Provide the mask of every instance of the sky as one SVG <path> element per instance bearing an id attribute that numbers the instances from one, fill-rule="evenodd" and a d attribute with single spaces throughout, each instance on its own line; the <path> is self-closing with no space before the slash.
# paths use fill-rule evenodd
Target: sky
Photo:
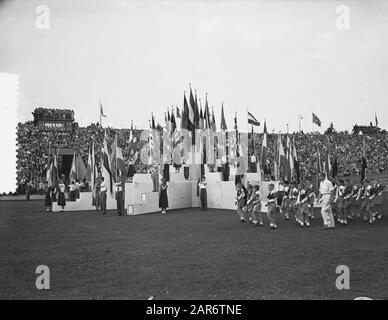
<path id="1" fill-rule="evenodd" d="M 247 109 L 262 122 L 266 119 L 268 130 L 285 131 L 288 123 L 290 132 L 298 130 L 300 115 L 302 130 L 312 130 L 311 113 L 316 113 L 322 122 L 321 133 L 333 120 L 336 130 L 351 130 L 354 123 L 367 124 L 374 120 L 376 111 L 380 126 L 388 129 L 387 91 L 388 50 L 388 2 L 380 1 L 169 1 L 48 0 L 32 1 L 5 0 L 0 3 L 0 72 L 18 75 L 17 117 L 19 121 L 31 120 L 34 107 L 70 108 L 75 110 L 76 121 L 82 126 L 99 120 L 99 100 L 101 99 L 106 116 L 102 124 L 120 128 L 129 128 L 132 119 L 137 128 L 147 128 L 151 112 L 155 113 L 157 121 L 162 122 L 166 108 L 172 105 L 182 106 L 184 91 L 188 92 L 190 82 L 204 105 L 205 93 L 208 92 L 209 105 L 214 107 L 218 127 L 220 122 L 221 103 L 223 102 L 228 126 L 233 127 L 233 114 L 237 111 L 240 128 L 247 128 Z M 349 29 L 338 29 L 336 22 L 339 15 L 335 9 L 340 5 L 346 5 L 349 10 Z M 37 7 L 43 4 L 49 9 L 49 29 L 39 29 L 37 24 L 43 13 Z"/>

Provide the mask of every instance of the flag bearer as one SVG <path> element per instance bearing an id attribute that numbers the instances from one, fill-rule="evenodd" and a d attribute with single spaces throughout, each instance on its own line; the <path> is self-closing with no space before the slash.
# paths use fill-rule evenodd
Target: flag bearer
<path id="1" fill-rule="evenodd" d="M 268 207 L 268 211 L 267 215 L 271 229 L 277 229 L 276 218 L 275 220 L 276 205 L 276 201 L 277 195 L 275 191 L 274 190 L 274 184 L 272 183 L 271 182 L 268 186 L 268 190 L 269 192 L 267 196 L 267 201 L 268 199 L 266 206 Z"/>

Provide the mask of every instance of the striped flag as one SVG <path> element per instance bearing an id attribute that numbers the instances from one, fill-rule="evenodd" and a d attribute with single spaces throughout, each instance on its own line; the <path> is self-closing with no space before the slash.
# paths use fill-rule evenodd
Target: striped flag
<path id="1" fill-rule="evenodd" d="M 107 145 L 107 141 L 106 132 L 105 133 L 103 144 L 103 150 L 101 162 L 102 174 L 103 178 L 104 176 L 104 181 L 107 187 L 108 192 L 110 193 L 112 198 L 114 196 L 113 189 L 113 178 L 111 169 L 110 158 L 108 149 Z"/>
<path id="2" fill-rule="evenodd" d="M 321 122 L 317 115 L 316 116 L 313 112 L 312 115 L 312 122 L 316 124 L 317 126 L 321 127 Z"/>
<path id="3" fill-rule="evenodd" d="M 248 124 L 250 124 L 256 126 L 260 126 L 260 122 L 248 111 Z"/>

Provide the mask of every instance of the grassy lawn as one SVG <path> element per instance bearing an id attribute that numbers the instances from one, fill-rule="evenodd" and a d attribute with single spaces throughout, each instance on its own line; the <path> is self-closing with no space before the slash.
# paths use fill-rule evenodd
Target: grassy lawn
<path id="1" fill-rule="evenodd" d="M 279 230 L 272 230 L 239 223 L 237 214 L 231 211 L 213 210 L 203 213 L 197 209 L 174 210 L 165 215 L 157 213 L 138 216 L 117 217 L 113 211 L 104 216 L 92 211 L 47 214 L 43 212 L 42 201 L 0 201 L 0 299 L 147 299 L 152 296 L 156 299 L 352 299 L 361 295 L 379 299 L 388 299 L 388 214 L 374 225 L 368 225 L 360 220 L 352 222 L 347 227 L 339 226 L 334 230 L 322 232 L 320 215 L 315 219 L 310 229 L 299 229 L 291 222 L 279 221 Z M 36 290 L 35 285 L 35 270 L 38 265 L 46 265 L 50 268 L 51 290 Z M 336 266 L 343 264 L 350 268 L 350 290 L 336 290 Z"/>

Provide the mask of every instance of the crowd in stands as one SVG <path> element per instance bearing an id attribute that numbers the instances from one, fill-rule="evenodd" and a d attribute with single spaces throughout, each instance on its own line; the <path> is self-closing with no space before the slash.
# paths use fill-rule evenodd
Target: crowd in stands
<path id="1" fill-rule="evenodd" d="M 106 130 L 108 149 L 113 143 L 117 132 L 118 136 L 118 145 L 122 148 L 124 158 L 128 165 L 130 156 L 140 151 L 145 143 L 140 141 L 141 130 L 134 130 L 133 134 L 136 139 L 129 142 L 130 129 L 123 129 L 103 128 L 98 124 L 92 124 L 86 127 L 81 127 L 76 131 L 66 132 L 41 130 L 30 121 L 23 123 L 19 123 L 17 127 L 17 183 L 19 187 L 18 192 L 23 192 L 23 187 L 27 182 L 31 183 L 33 190 L 37 190 L 41 182 L 45 180 L 45 173 L 48 160 L 47 149 L 52 152 L 58 148 L 77 148 L 82 156 L 84 163 L 87 163 L 88 153 L 93 140 L 95 144 L 96 162 L 100 159 L 103 143 L 104 133 Z M 294 135 L 295 146 L 297 150 L 301 175 L 303 179 L 310 178 L 316 175 L 317 166 L 318 150 L 323 154 L 324 148 L 330 146 L 332 150 L 331 154 L 338 159 L 338 176 L 356 175 L 360 173 L 363 150 L 363 136 L 340 132 L 329 135 L 315 134 L 314 133 Z M 388 171 L 388 134 L 381 133 L 372 135 L 364 136 L 366 148 L 366 157 L 368 168 L 368 172 L 381 173 Z M 277 134 L 268 134 L 269 151 L 268 156 L 272 168 L 274 161 L 274 152 L 278 138 Z M 134 165 L 136 173 L 147 173 L 149 168 L 137 157 Z M 255 148 L 259 160 L 262 140 L 262 134 L 255 134 Z M 282 145 L 286 146 L 286 140 Z"/>
<path id="2" fill-rule="evenodd" d="M 74 111 L 69 109 L 52 109 L 40 107 L 35 109 L 32 113 L 35 121 L 40 120 L 46 119 L 49 120 L 70 120 L 74 121 Z"/>

